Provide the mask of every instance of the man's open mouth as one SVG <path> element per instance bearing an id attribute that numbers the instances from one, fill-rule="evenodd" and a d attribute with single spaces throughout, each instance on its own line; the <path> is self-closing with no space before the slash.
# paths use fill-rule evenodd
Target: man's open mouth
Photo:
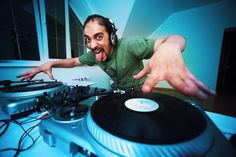
<path id="1" fill-rule="evenodd" d="M 103 51 L 102 47 L 101 49 L 97 49 L 93 51 L 94 54 L 98 54 L 102 52 Z"/>

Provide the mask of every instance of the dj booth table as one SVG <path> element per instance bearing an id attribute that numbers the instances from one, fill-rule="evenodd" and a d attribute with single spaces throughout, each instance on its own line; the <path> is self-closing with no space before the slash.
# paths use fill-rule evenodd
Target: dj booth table
<path id="1" fill-rule="evenodd" d="M 55 147 L 51 147 L 46 143 L 43 141 L 43 137 L 41 135 L 36 142 L 30 149 L 20 153 L 18 157 L 38 157 L 45 156 L 52 157 L 50 156 L 63 157 L 68 157 L 68 154 L 62 151 L 62 150 Z M 9 128 L 6 134 L 3 135 L 0 139 L 0 149 L 9 148 L 16 148 L 20 138 L 23 133 L 23 130 L 16 124 L 12 123 Z M 206 113 L 214 120 L 216 120 L 215 123 L 225 134 L 227 138 L 234 133 L 235 135 L 236 131 L 235 125 L 236 123 L 236 119 L 234 118 L 210 112 Z M 12 157 L 15 153 L 15 151 L 7 151 L 5 152 L 0 152 L 0 156 L 3 157 Z M 40 135 L 38 126 L 32 131 L 31 136 L 35 139 Z M 37 124 L 39 121 L 35 122 L 29 123 L 23 126 L 24 128 L 28 128 L 32 126 Z M 31 141 L 28 137 L 24 145 L 26 147 L 32 144 L 32 139 Z M 4 114 L 0 112 L 0 119 L 4 119 Z M 222 125 L 222 120 L 228 122 L 223 124 Z M 28 118 L 24 118 L 20 120 L 22 121 Z"/>
<path id="2" fill-rule="evenodd" d="M 48 146 L 43 140 L 42 136 L 40 136 L 39 129 L 38 127 L 35 127 L 30 134 L 35 141 L 38 137 L 38 139 L 33 146 L 29 149 L 18 154 L 19 157 L 37 157 L 46 156 L 50 157 L 53 156 L 60 157 L 64 157 L 68 156 L 68 155 L 56 148 Z M 13 122 L 12 121 L 6 133 L 1 137 L 0 138 L 0 150 L 7 148 L 17 148 L 19 141 L 19 140 L 24 132 L 19 125 Z M 0 152 L 0 156 L 3 157 L 13 157 L 16 153 L 16 151 L 2 151 L 4 152 Z M 26 130 L 31 127 L 38 124 L 37 123 L 40 121 L 34 121 L 36 122 L 31 122 L 23 125 L 23 126 Z M 31 145 L 32 144 L 32 140 L 28 137 L 27 137 L 23 145 L 23 149 Z M 0 119 L 4 118 L 3 113 L 0 112 Z M 25 121 L 29 117 L 20 119 L 20 121 Z M 36 115 L 32 115 L 30 116 L 34 116 Z"/>
<path id="3" fill-rule="evenodd" d="M 236 133 L 235 122 L 235 118 L 204 111 L 193 100 L 187 100 L 183 97 L 178 98 L 157 92 L 145 95 L 136 90 L 130 92 L 109 94 L 101 97 L 95 96 L 89 98 L 82 101 L 78 105 L 67 108 L 59 108 L 51 117 L 45 112 L 34 112 L 29 115 L 19 119 L 6 121 L 9 117 L 6 113 L 12 114 L 14 110 L 9 105 L 9 110 L 0 111 L 1 126 L 0 147 L 0 156 L 8 157 L 16 155 L 18 145 L 21 145 L 21 150 L 30 147 L 30 148 L 17 154 L 20 157 L 25 157 L 32 156 L 37 157 L 42 156 L 55 156 L 59 157 L 72 156 L 157 156 L 165 157 L 182 156 L 210 156 L 215 157 L 228 156 L 232 157 L 236 155 L 234 148 L 227 140 L 231 135 Z M 63 102 L 67 102 L 67 105 L 71 105 L 67 100 L 76 100 L 81 94 L 81 90 L 73 87 L 65 90 L 48 95 L 40 95 L 36 106 L 40 104 L 49 110 L 51 106 L 55 107 L 62 100 L 57 98 L 62 96 Z M 9 125 L 5 132 L 3 131 L 7 124 Z M 93 89 L 92 94 L 99 92 Z M 145 101 L 151 101 L 151 105 Z M 146 108 L 146 105 L 150 105 L 150 108 Z M 61 118 L 61 114 L 67 116 Z M 228 123 L 220 123 L 225 120 Z M 85 105 L 89 108 L 80 107 Z M 79 114 L 81 111 L 86 115 Z M 86 94 L 89 94 L 86 88 Z M 26 139 L 21 141 L 22 137 Z M 155 132 L 159 132 L 157 136 Z M 24 133 L 27 132 L 28 136 Z"/>

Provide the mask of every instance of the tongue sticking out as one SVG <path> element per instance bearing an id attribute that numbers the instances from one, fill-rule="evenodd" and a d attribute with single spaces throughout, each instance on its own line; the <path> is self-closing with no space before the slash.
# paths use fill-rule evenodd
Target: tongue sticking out
<path id="1" fill-rule="evenodd" d="M 101 52 L 97 54 L 96 55 L 96 60 L 99 61 L 103 61 L 104 55 L 104 54 L 105 53 Z"/>

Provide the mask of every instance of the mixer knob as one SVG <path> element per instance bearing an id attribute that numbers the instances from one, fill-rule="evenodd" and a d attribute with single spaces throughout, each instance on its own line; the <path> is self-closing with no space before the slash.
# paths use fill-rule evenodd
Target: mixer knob
<path id="1" fill-rule="evenodd" d="M 94 93 L 96 94 L 99 93 L 98 88 L 96 86 L 94 89 Z"/>
<path id="2" fill-rule="evenodd" d="M 47 92 L 44 92 L 43 95 L 44 98 L 47 99 L 49 98 L 47 97 L 49 97 Z"/>
<path id="3" fill-rule="evenodd" d="M 35 101 L 37 103 L 41 102 L 40 101 L 40 98 L 37 97 Z"/>
<path id="4" fill-rule="evenodd" d="M 68 94 L 67 92 L 63 92 L 63 97 L 66 98 Z"/>
<path id="5" fill-rule="evenodd" d="M 57 91 L 55 95 L 56 96 L 58 96 L 62 93 L 58 91 Z"/>
<path id="6" fill-rule="evenodd" d="M 78 86 L 74 86 L 72 92 L 77 92 L 77 90 Z"/>
<path id="7" fill-rule="evenodd" d="M 71 88 L 73 87 L 68 87 L 67 90 L 67 92 L 71 92 Z"/>
<path id="8" fill-rule="evenodd" d="M 85 88 L 84 86 L 84 95 L 88 95 L 90 92 L 90 86 L 86 86 Z"/>
<path id="9" fill-rule="evenodd" d="M 49 97 L 52 98 L 54 97 L 54 93 L 50 93 Z"/>
<path id="10" fill-rule="evenodd" d="M 77 94 L 78 93 L 83 92 L 83 90 L 81 86 L 77 86 L 76 89 Z"/>

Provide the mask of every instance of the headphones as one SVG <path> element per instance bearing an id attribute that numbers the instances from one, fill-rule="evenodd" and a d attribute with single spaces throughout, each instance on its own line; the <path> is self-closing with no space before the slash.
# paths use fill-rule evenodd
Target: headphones
<path id="1" fill-rule="evenodd" d="M 117 28 L 115 26 L 114 22 L 110 19 L 107 18 L 108 21 L 111 28 L 110 39 L 110 43 L 114 46 L 115 46 L 118 38 L 116 34 Z"/>

